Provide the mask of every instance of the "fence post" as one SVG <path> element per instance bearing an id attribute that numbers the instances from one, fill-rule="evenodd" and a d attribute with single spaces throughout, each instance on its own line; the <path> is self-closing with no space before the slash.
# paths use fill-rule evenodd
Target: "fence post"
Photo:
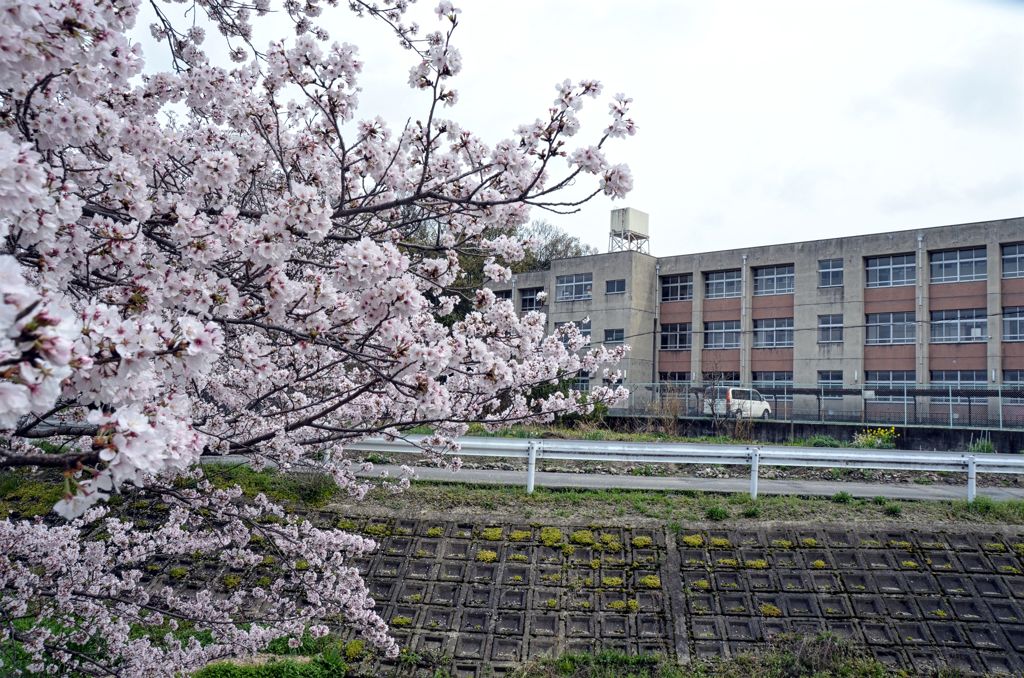
<path id="1" fill-rule="evenodd" d="M 907 390 L 907 386 L 905 382 L 903 386 L 904 392 L 903 397 L 904 419 L 904 426 L 906 426 L 908 422 L 908 407 Z"/>
<path id="2" fill-rule="evenodd" d="M 968 503 L 973 503 L 976 496 L 976 462 L 975 457 L 972 455 L 968 457 L 968 472 L 967 499 Z"/>
<path id="3" fill-rule="evenodd" d="M 948 412 L 949 418 L 948 427 L 953 429 L 953 405 L 952 388 L 951 384 L 948 388 Z"/>
<path id="4" fill-rule="evenodd" d="M 1002 381 L 998 385 L 998 400 L 999 422 L 999 426 L 1001 430 L 1004 426 L 1004 416 L 1003 409 L 1004 407 L 1002 389 Z"/>
<path id="5" fill-rule="evenodd" d="M 528 445 L 528 455 L 527 482 L 526 490 L 528 495 L 534 493 L 535 483 L 536 465 L 537 449 L 538 445 L 537 441 L 530 441 Z"/>
<path id="6" fill-rule="evenodd" d="M 759 456 L 759 448 L 753 448 L 751 452 L 750 461 L 750 497 L 755 500 L 757 499 L 758 491 Z"/>

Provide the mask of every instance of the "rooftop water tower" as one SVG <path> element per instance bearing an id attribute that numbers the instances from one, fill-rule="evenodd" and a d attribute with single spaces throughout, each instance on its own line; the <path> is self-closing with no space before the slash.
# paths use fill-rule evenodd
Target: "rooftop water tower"
<path id="1" fill-rule="evenodd" d="M 648 214 L 633 208 L 620 208 L 611 210 L 609 247 L 608 252 L 627 251 L 634 251 L 649 254 L 649 241 Z"/>

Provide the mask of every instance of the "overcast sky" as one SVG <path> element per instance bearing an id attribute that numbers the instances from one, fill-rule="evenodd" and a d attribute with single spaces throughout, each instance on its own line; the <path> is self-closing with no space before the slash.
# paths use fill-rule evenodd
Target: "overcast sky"
<path id="1" fill-rule="evenodd" d="M 609 158 L 631 165 L 635 189 L 623 202 L 597 198 L 577 215 L 547 218 L 601 250 L 607 249 L 608 210 L 627 205 L 650 213 L 652 254 L 665 255 L 1019 216 L 1024 216 L 1024 2 L 985 0 L 804 0 L 748 1 L 464 0 L 454 43 L 463 53 L 464 72 L 453 81 L 461 100 L 449 115 L 490 143 L 506 138 L 517 125 L 543 116 L 555 95 L 554 84 L 563 79 L 597 78 L 605 84 L 604 96 L 582 117 L 594 134 L 605 124 L 606 99 L 619 90 L 632 97 L 639 134 L 609 146 Z M 378 114 L 397 125 L 425 114 L 422 96 L 405 85 L 413 54 L 401 49 L 381 27 L 340 10 L 326 15 L 333 38 L 358 45 L 364 64 L 361 118 Z M 427 0 L 412 11 L 426 30 L 435 30 L 434 0 Z"/>

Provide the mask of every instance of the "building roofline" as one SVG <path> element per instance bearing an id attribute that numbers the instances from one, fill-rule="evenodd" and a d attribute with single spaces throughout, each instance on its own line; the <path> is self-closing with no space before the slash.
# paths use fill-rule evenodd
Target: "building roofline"
<path id="1" fill-rule="evenodd" d="M 767 247 L 780 247 L 840 240 L 849 240 L 857 238 L 862 238 L 917 231 L 928 231 L 961 226 L 963 227 L 984 225 L 1017 220 L 1024 220 L 1024 215 L 1012 217 L 970 222 L 921 227 L 914 227 L 871 233 L 805 240 L 728 248 L 661 256 L 655 258 L 659 260 L 683 256 L 693 256 L 751 249 L 759 249 Z"/>

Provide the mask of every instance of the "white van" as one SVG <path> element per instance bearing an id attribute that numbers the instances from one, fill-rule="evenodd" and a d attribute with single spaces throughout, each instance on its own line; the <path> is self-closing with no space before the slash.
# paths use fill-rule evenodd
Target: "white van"
<path id="1" fill-rule="evenodd" d="M 703 413 L 707 415 L 730 416 L 767 419 L 771 416 L 771 406 L 758 391 L 754 389 L 735 387 L 710 387 L 705 390 L 704 395 Z"/>

